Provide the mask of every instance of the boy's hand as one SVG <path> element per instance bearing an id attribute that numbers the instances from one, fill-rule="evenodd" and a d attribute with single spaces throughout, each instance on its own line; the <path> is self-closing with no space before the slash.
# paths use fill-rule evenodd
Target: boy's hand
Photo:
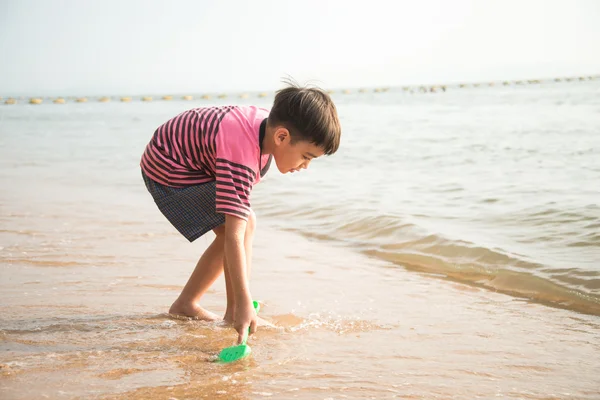
<path id="1" fill-rule="evenodd" d="M 250 300 L 247 300 L 240 302 L 236 305 L 235 314 L 234 327 L 238 333 L 238 340 L 237 344 L 241 344 L 248 333 L 248 328 L 250 328 L 250 334 L 254 334 L 257 329 L 257 316 L 253 306 L 253 302 Z"/>

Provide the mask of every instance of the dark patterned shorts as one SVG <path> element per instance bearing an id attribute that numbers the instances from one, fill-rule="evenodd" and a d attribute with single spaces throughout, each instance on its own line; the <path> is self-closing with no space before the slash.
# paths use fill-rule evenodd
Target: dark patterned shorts
<path id="1" fill-rule="evenodd" d="M 142 175 L 146 186 L 159 209 L 163 214 L 179 232 L 191 242 L 192 242 L 209 231 L 225 223 L 225 215 L 216 212 L 216 182 L 214 181 L 183 188 L 176 188 L 165 186 L 152 180 L 142 171 Z"/>

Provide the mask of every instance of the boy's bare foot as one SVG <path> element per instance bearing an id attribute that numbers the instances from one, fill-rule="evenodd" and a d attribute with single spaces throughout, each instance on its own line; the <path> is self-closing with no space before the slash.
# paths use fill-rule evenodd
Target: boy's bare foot
<path id="1" fill-rule="evenodd" d="M 233 316 L 233 312 L 231 312 L 228 310 L 227 310 L 223 318 L 223 321 L 228 324 L 233 324 L 234 320 Z"/>
<path id="2" fill-rule="evenodd" d="M 218 315 L 211 312 L 194 303 L 188 304 L 183 304 L 177 301 L 175 301 L 172 305 L 169 310 L 169 314 L 176 316 L 188 317 L 199 320 L 210 321 L 214 321 L 219 319 Z"/>
<path id="3" fill-rule="evenodd" d="M 272 323 L 260 317 L 257 317 L 257 322 L 259 327 L 274 327 L 276 326 Z M 233 318 L 226 314 L 223 319 L 223 321 L 227 324 L 233 324 Z"/>

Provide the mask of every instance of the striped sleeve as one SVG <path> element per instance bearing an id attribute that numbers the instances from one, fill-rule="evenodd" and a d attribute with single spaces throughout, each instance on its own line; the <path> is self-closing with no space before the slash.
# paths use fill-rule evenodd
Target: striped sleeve
<path id="1" fill-rule="evenodd" d="M 216 163 L 216 212 L 233 215 L 247 220 L 250 213 L 250 195 L 254 180 L 254 171 L 246 166 L 223 158 L 217 158 Z"/>
<path id="2" fill-rule="evenodd" d="M 250 213 L 250 194 L 256 178 L 259 151 L 256 144 L 243 132 L 229 131 L 227 127 L 222 125 L 216 139 L 216 160 L 215 167 L 216 189 L 216 212 L 233 215 L 247 221 Z"/>

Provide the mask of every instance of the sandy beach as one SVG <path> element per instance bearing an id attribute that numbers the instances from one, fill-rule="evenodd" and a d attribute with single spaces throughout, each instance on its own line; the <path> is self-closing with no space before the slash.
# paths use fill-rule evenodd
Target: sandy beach
<path id="1" fill-rule="evenodd" d="M 251 284 L 253 297 L 264 302 L 260 315 L 280 328 L 261 328 L 251 340 L 252 357 L 230 366 L 213 362 L 220 349 L 235 343 L 235 330 L 222 324 L 170 318 L 167 312 L 211 238 L 207 235 L 190 245 L 157 211 L 140 178 L 139 157 L 154 128 L 189 103 L 102 103 L 1 107 L 0 112 L 0 297 L 0 399 L 389 399 L 599 399 L 600 391 L 600 322 L 596 314 L 579 312 L 568 303 L 576 299 L 598 304 L 597 193 L 595 83 L 460 92 L 425 98 L 400 92 L 340 98 L 339 109 L 347 131 L 340 155 L 317 162 L 308 171 L 289 177 L 271 171 L 256 189 L 253 200 L 258 219 Z M 220 314 L 226 309 L 223 279 L 205 297 L 203 307 Z M 366 141 L 372 126 L 407 128 L 389 133 L 395 142 Z M 538 294 L 553 295 L 550 284 L 561 287 L 560 296 L 540 304 Z M 475 270 L 485 278 L 482 284 L 460 278 L 473 276 Z M 500 165 L 511 179 L 492 179 Z M 415 260 L 429 268 L 423 273 L 407 263 Z M 514 272 L 521 274 L 515 282 L 498 278 Z M 570 104 L 556 102 L 569 94 Z"/>
<path id="2" fill-rule="evenodd" d="M 196 1 L 88 1 L 0 0 L 0 259 L 0 400 L 373 400 L 388 399 L 461 400 L 600 400 L 600 35 L 600 0 L 542 1 Z M 269 322 L 248 339 L 252 354 L 233 363 L 218 363 L 220 351 L 237 343 L 238 332 L 220 317 L 236 318 L 240 330 L 252 316 L 243 266 L 251 257 L 250 296 L 262 303 L 259 317 Z M 229 296 L 238 306 L 227 308 L 226 283 L 222 275 L 207 292 L 203 291 L 220 271 L 220 243 L 229 263 Z M 198 260 L 210 245 L 210 251 L 193 275 Z M 214 213 L 248 218 L 249 224 Z M 212 246 L 215 225 L 221 242 Z M 201 314 L 212 321 L 181 317 Z"/>
<path id="3" fill-rule="evenodd" d="M 1 282 L 2 326 L 0 391 L 5 399 L 60 398 L 144 399 L 227 398 L 244 399 L 275 398 L 461 398 L 598 399 L 600 327 L 597 318 L 545 306 L 411 272 L 351 252 L 274 229 L 263 223 L 257 237 L 252 287 L 253 295 L 266 303 L 261 314 L 282 329 L 262 328 L 251 340 L 253 357 L 231 366 L 212 362 L 220 349 L 236 340 L 234 330 L 217 324 L 168 318 L 166 310 L 181 288 L 194 261 L 209 239 L 190 245 L 154 215 L 153 204 L 145 200 L 116 217 L 110 210 L 78 218 L 78 223 L 38 226 L 39 221 L 63 219 L 57 210 L 25 212 L 23 205 L 11 205 L 2 218 L 11 218 L 13 229 L 2 231 L 4 242 L 17 235 L 27 238 L 30 246 L 47 246 L 46 256 L 28 257 L 27 248 L 7 249 L 11 258 L 3 260 Z M 205 306 L 216 312 L 224 312 L 224 285 L 221 279 L 206 298 Z M 98 235 L 92 227 L 103 226 L 114 235 Z"/>

